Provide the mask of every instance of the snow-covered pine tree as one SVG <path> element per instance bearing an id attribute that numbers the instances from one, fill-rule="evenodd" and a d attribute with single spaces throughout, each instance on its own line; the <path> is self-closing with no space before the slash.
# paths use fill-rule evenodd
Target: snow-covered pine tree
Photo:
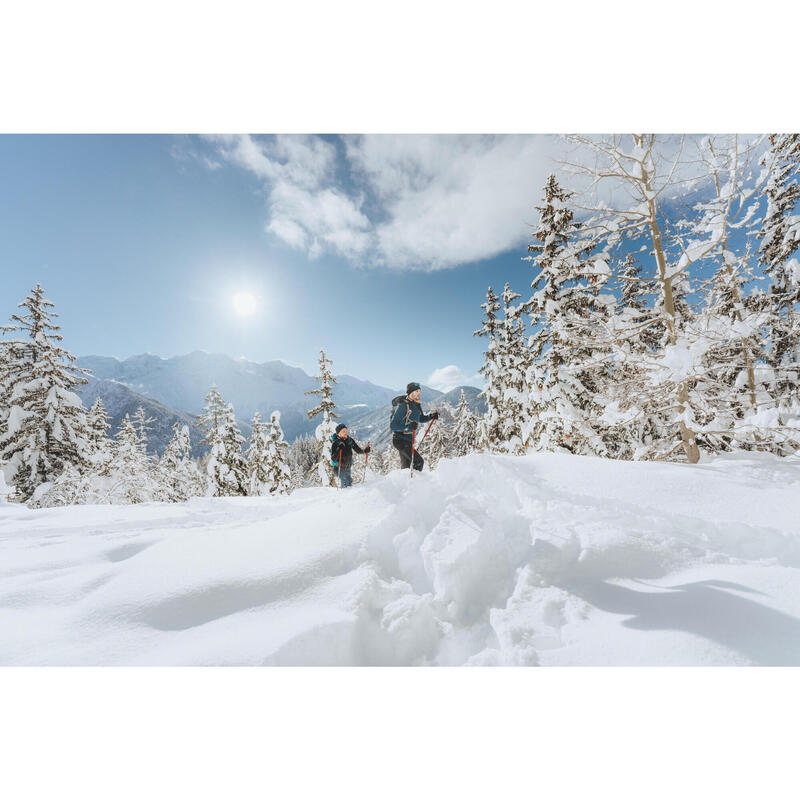
<path id="1" fill-rule="evenodd" d="M 11 343 L 0 338 L 0 441 L 5 433 L 7 419 L 10 408 L 10 397 L 12 389 L 12 364 L 16 360 L 11 351 Z"/>
<path id="2" fill-rule="evenodd" d="M 502 448 L 503 438 L 503 381 L 499 333 L 501 324 L 496 317 L 502 306 L 490 285 L 486 295 L 486 302 L 481 305 L 485 315 L 481 327 L 472 335 L 488 339 L 487 348 L 484 354 L 484 364 L 477 370 L 484 378 L 486 386 L 481 395 L 485 400 L 487 408 L 483 418 L 482 431 L 482 446 L 488 450 L 498 450 Z"/>
<path id="3" fill-rule="evenodd" d="M 246 464 L 242 448 L 245 441 L 236 423 L 233 405 L 228 402 L 221 430 L 219 431 L 209 457 L 208 470 L 214 496 L 226 496 L 247 495 L 247 487 Z"/>
<path id="4" fill-rule="evenodd" d="M 390 444 L 389 444 L 382 453 L 381 464 L 383 470 L 382 474 L 387 474 L 401 468 L 401 464 L 399 451 Z"/>
<path id="5" fill-rule="evenodd" d="M 251 496 L 269 495 L 271 486 L 269 473 L 267 467 L 268 435 L 267 431 L 268 425 L 263 422 L 260 413 L 256 412 L 253 417 L 251 424 L 251 433 L 246 451 L 247 473 L 247 493 Z"/>
<path id="6" fill-rule="evenodd" d="M 453 447 L 453 455 L 457 457 L 466 455 L 477 449 L 477 440 L 478 432 L 477 425 L 478 421 L 476 416 L 472 411 L 462 388 L 460 395 L 459 403 L 455 412 L 455 420 L 451 436 Z"/>
<path id="7" fill-rule="evenodd" d="M 422 445 L 421 452 L 431 470 L 435 469 L 439 461 L 444 458 L 448 458 L 452 456 L 453 443 L 451 426 L 445 420 L 441 415 L 440 419 L 434 422 L 424 440 Z"/>
<path id="8" fill-rule="evenodd" d="M 654 357 L 664 344 L 665 330 L 661 313 L 655 307 L 655 280 L 643 277 L 641 267 L 633 255 L 627 252 L 616 271 L 620 299 L 615 324 L 625 330 L 625 335 L 617 341 L 611 378 L 605 385 L 606 408 L 600 418 L 604 426 L 602 432 L 609 456 L 614 458 L 639 460 L 648 457 L 658 443 L 669 437 L 666 421 L 649 400 L 647 389 L 649 378 L 645 365 L 646 360 Z M 638 405 L 631 405 L 630 397 L 638 398 Z M 626 413 L 620 413 L 620 406 L 628 407 Z"/>
<path id="9" fill-rule="evenodd" d="M 205 465 L 209 491 L 212 496 L 233 496 L 246 494 L 247 476 L 246 464 L 242 450 L 244 440 L 236 424 L 233 406 L 224 402 L 215 385 L 206 397 L 206 405 L 203 412 L 198 419 L 198 426 L 205 434 L 203 442 L 208 445 L 210 451 L 205 460 Z"/>
<path id="10" fill-rule="evenodd" d="M 97 397 L 95 401 L 87 415 L 87 423 L 89 434 L 89 456 L 94 468 L 107 463 L 111 456 L 111 442 L 107 434 L 110 424 L 108 415 L 101 397 Z"/>
<path id="11" fill-rule="evenodd" d="M 777 291 L 786 291 L 797 281 L 796 277 L 785 273 L 786 264 L 800 245 L 800 217 L 795 212 L 800 195 L 800 185 L 797 180 L 800 175 L 800 134 L 772 134 L 769 138 L 770 146 L 762 161 L 768 174 L 763 192 L 767 200 L 767 208 L 758 237 L 762 240 L 759 250 L 759 262 L 766 273 L 772 277 Z"/>
<path id="12" fill-rule="evenodd" d="M 290 465 L 291 475 L 291 481 L 292 491 L 299 489 L 304 488 L 305 484 L 305 474 L 302 469 L 296 462 Z"/>
<path id="13" fill-rule="evenodd" d="M 315 431 L 315 437 L 318 443 L 316 461 L 314 472 L 310 477 L 315 485 L 329 486 L 333 487 L 337 485 L 330 457 L 330 448 L 331 438 L 335 433 L 336 424 L 334 421 L 339 415 L 335 413 L 336 406 L 332 396 L 332 385 L 337 383 L 331 371 L 332 361 L 326 358 L 324 348 L 320 353 L 319 362 L 319 373 L 315 378 L 320 384 L 320 388 L 305 392 L 306 395 L 317 395 L 320 399 L 319 404 L 307 412 L 309 420 L 321 414 L 322 419 Z"/>
<path id="14" fill-rule="evenodd" d="M 255 414 L 252 423 L 252 430 L 247 453 L 248 483 L 248 495 L 261 496 L 289 493 L 293 487 L 292 469 L 289 463 L 289 445 L 285 442 L 280 424 L 280 412 L 274 411 L 269 423 L 264 423 L 259 413 Z"/>
<path id="15" fill-rule="evenodd" d="M 14 489 L 6 483 L 4 472 L 4 467 L 6 466 L 6 462 L 0 460 L 0 504 L 10 501 L 14 493 Z"/>
<path id="16" fill-rule="evenodd" d="M 151 423 L 155 421 L 153 417 L 148 417 L 143 407 L 139 405 L 133 419 L 133 423 L 136 430 L 139 443 L 142 449 L 146 454 L 149 438 L 149 434 L 152 429 Z"/>
<path id="17" fill-rule="evenodd" d="M 291 471 L 288 459 L 289 444 L 284 440 L 284 435 L 280 423 L 280 412 L 276 410 L 272 414 L 267 429 L 266 470 L 268 478 L 269 493 L 273 495 L 288 494 L 292 489 Z"/>
<path id="18" fill-rule="evenodd" d="M 155 482 L 150 460 L 141 448 L 137 432 L 127 413 L 115 437 L 112 453 L 112 458 L 106 472 L 112 478 L 107 501 L 113 503 L 132 504 L 152 501 L 158 495 L 159 487 Z"/>
<path id="19" fill-rule="evenodd" d="M 306 477 L 314 467 L 317 461 L 318 443 L 314 437 L 309 435 L 296 438 L 290 447 L 289 454 L 289 461 L 292 471 L 294 488 L 303 488 L 306 484 Z"/>
<path id="20" fill-rule="evenodd" d="M 522 318 L 523 306 L 513 304 L 520 296 L 506 283 L 502 297 L 504 316 L 498 332 L 499 344 L 498 360 L 501 367 L 501 389 L 499 426 L 501 438 L 500 450 L 517 455 L 524 454 L 530 442 L 536 420 L 531 412 L 527 374 L 533 362 L 525 335 L 525 326 Z"/>
<path id="21" fill-rule="evenodd" d="M 87 466 L 90 446 L 85 410 L 79 396 L 72 390 L 87 381 L 83 376 L 88 371 L 74 366 L 75 357 L 61 345 L 60 327 L 53 321 L 58 315 L 52 311 L 53 303 L 45 298 L 42 288 L 38 283 L 19 307 L 28 313 L 11 315 L 11 324 L 2 327 L 3 333 L 20 332 L 28 337 L 12 339 L 5 350 L 8 412 L 0 440 L 0 457 L 8 461 L 13 482 L 24 498 L 30 497 L 39 485 L 54 479 L 70 464 L 80 470 Z"/>
<path id="22" fill-rule="evenodd" d="M 598 426 L 603 404 L 596 375 L 605 368 L 605 359 L 599 360 L 600 344 L 593 345 L 592 340 L 604 318 L 609 300 L 598 292 L 611 274 L 604 259 L 589 257 L 595 244 L 582 236 L 580 223 L 574 221 L 574 213 L 569 204 L 573 195 L 561 187 L 552 173 L 544 186 L 544 206 L 538 206 L 540 221 L 532 236 L 538 241 L 529 245 L 526 259 L 538 270 L 531 284 L 533 294 L 525 304 L 534 332 L 530 339 L 531 362 L 526 378 L 530 391 L 527 413 L 531 419 L 530 441 L 540 450 L 565 449 L 578 454 L 603 455 L 607 452 Z"/>
<path id="23" fill-rule="evenodd" d="M 219 433 L 223 427 L 223 423 L 226 417 L 226 405 L 216 386 L 214 384 L 205 399 L 205 406 L 203 411 L 198 417 L 196 427 L 203 431 L 204 436 L 202 443 L 212 448 Z"/>
<path id="24" fill-rule="evenodd" d="M 794 255 L 800 245 L 800 215 L 798 205 L 800 198 L 800 134 L 774 134 L 770 136 L 770 147 L 763 160 L 768 179 L 764 190 L 767 200 L 767 207 L 763 223 L 758 235 L 761 240 L 759 262 L 770 281 L 765 306 L 768 313 L 767 330 L 767 362 L 772 369 L 771 394 L 777 401 L 777 424 L 782 427 L 795 424 L 800 415 L 800 316 L 796 310 L 800 299 L 800 263 Z M 779 452 L 790 453 L 798 447 L 796 437 L 792 436 L 780 445 Z"/>
<path id="25" fill-rule="evenodd" d="M 182 502 L 193 496 L 201 496 L 204 492 L 204 483 L 195 462 L 191 459 L 191 440 L 188 426 L 175 422 L 173 426 L 173 436 L 167 445 L 158 463 L 159 481 L 161 489 L 161 499 L 170 502 Z"/>
<path id="26" fill-rule="evenodd" d="M 369 456 L 368 467 L 369 473 L 380 475 L 386 474 L 386 471 L 384 463 L 384 453 L 381 451 L 376 449 L 372 449 Z"/>

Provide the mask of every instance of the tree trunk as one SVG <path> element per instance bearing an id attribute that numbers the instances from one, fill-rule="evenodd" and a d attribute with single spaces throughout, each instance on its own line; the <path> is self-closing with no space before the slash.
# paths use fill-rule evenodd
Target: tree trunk
<path id="1" fill-rule="evenodd" d="M 643 174 L 642 181 L 647 198 L 649 226 L 658 268 L 659 280 L 662 289 L 669 341 L 673 345 L 677 343 L 674 300 L 671 277 L 667 277 L 667 265 L 660 230 L 658 223 L 655 202 L 651 197 L 652 192 L 649 177 L 642 166 Z M 681 419 L 679 426 L 683 449 L 690 464 L 698 463 L 700 454 L 696 441 L 695 433 Z M 678 385 L 677 398 L 682 413 L 688 404 L 688 389 L 685 380 Z M 640 135 L 634 135 L 634 142 L 641 148 L 644 144 L 644 137 Z"/>

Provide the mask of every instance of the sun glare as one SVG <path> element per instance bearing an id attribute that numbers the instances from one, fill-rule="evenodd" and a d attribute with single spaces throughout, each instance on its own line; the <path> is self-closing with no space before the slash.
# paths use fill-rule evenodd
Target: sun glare
<path id="1" fill-rule="evenodd" d="M 250 316 L 254 314 L 256 310 L 257 304 L 255 296 L 249 292 L 239 292 L 233 295 L 232 302 L 233 308 L 236 314 L 243 317 Z"/>

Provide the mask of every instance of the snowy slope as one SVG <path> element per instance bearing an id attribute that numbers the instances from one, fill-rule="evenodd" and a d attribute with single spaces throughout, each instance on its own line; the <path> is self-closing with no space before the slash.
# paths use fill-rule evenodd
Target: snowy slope
<path id="1" fill-rule="evenodd" d="M 441 463 L 437 471 L 414 477 L 398 472 L 344 492 L 308 488 L 285 498 L 196 499 L 184 504 L 30 510 L 15 504 L 0 506 L 0 664 L 318 664 L 554 665 L 585 664 L 800 664 L 800 462 L 764 457 L 721 458 L 698 466 L 622 462 L 539 453 L 523 458 L 477 455 Z"/>

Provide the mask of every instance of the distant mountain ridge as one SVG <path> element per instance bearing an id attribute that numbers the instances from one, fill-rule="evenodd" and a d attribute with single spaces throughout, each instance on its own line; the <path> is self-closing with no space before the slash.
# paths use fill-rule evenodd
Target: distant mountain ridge
<path id="1" fill-rule="evenodd" d="M 200 455 L 201 451 L 202 432 L 196 427 L 196 418 L 191 414 L 171 408 L 155 400 L 137 393 L 122 383 L 88 376 L 88 383 L 76 389 L 81 395 L 85 408 L 90 408 L 98 397 L 101 397 L 110 420 L 109 437 L 114 437 L 126 415 L 132 419 L 140 405 L 144 410 L 147 416 L 153 420 L 148 436 L 147 451 L 153 453 L 161 454 L 174 433 L 172 427 L 175 422 L 189 427 L 193 455 Z"/>
<path id="2" fill-rule="evenodd" d="M 306 391 L 318 388 L 317 382 L 300 368 L 290 366 L 281 361 L 270 361 L 261 364 L 224 355 L 195 351 L 186 355 L 163 358 L 149 354 L 136 355 L 122 360 L 110 356 L 91 355 L 79 357 L 76 364 L 91 370 L 95 383 L 84 389 L 84 403 L 89 407 L 97 395 L 102 397 L 112 417 L 118 417 L 112 410 L 127 408 L 144 398 L 157 405 L 145 408 L 151 416 L 156 416 L 165 432 L 178 418 L 191 419 L 202 411 L 209 389 L 215 384 L 226 401 L 234 405 L 237 420 L 245 434 L 255 411 L 267 419 L 274 410 L 281 410 L 281 422 L 287 441 L 313 431 L 319 420 L 308 420 L 306 412 L 317 404 L 317 396 L 305 396 Z M 340 411 L 358 417 L 388 406 L 404 388 L 391 389 L 344 374 L 336 376 L 337 383 L 333 388 L 334 399 Z M 442 397 L 443 393 L 423 385 L 424 398 L 430 400 Z M 157 447 L 160 453 L 166 443 L 159 435 Z M 120 421 L 130 411 L 121 411 Z"/>

